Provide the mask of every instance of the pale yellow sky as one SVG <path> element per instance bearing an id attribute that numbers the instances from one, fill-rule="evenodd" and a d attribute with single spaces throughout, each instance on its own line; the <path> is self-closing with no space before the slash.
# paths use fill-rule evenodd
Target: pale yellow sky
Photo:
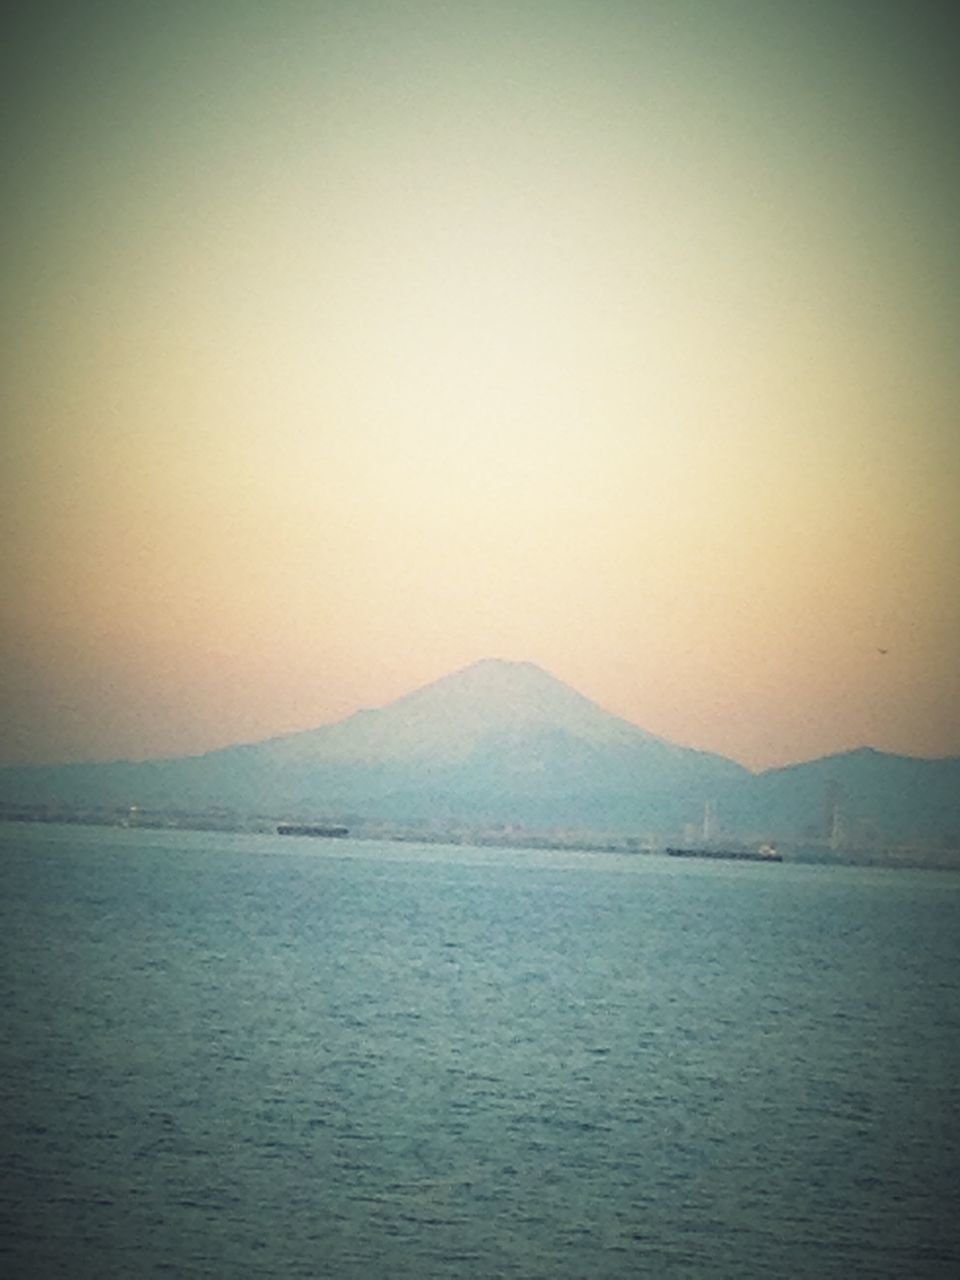
<path id="1" fill-rule="evenodd" d="M 408 3 L 176 6 L 149 16 L 106 5 L 80 28 L 55 6 L 20 33 L 24 72 L 6 148 L 18 176 L 4 266 L 7 367 L 3 688 L 6 761 L 109 758 L 193 751 L 328 722 L 487 655 L 531 659 L 644 729 L 760 767 L 863 744 L 918 754 L 960 754 L 960 435 L 957 422 L 958 144 L 954 135 L 956 24 L 936 5 L 900 13 L 872 5 L 750 3 Z"/>

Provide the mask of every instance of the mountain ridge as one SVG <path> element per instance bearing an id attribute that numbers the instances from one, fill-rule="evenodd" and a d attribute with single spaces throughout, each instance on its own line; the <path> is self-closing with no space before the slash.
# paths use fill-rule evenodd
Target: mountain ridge
<path id="1" fill-rule="evenodd" d="M 720 829 L 746 838 L 762 834 L 785 838 L 824 835 L 826 792 L 842 807 L 850 830 L 949 838 L 960 829 L 960 758 L 921 760 L 864 747 L 755 773 L 726 757 L 671 743 L 610 712 L 531 662 L 483 659 L 410 691 L 376 709 L 363 709 L 330 724 L 188 756 L 139 761 L 0 768 L 0 802 L 7 804 L 115 808 L 134 806 L 187 810 L 226 807 L 239 811 L 290 815 L 353 814 L 376 821 L 519 823 L 535 826 L 638 830 L 673 836 L 699 827 L 708 801 L 720 816 Z"/>
<path id="2" fill-rule="evenodd" d="M 447 674 L 374 709 L 362 709 L 339 721 L 245 745 L 269 748 L 280 755 L 297 754 L 298 748 L 319 758 L 341 758 L 344 750 L 366 760 L 400 760 L 438 754 L 449 760 L 464 759 L 471 743 L 486 731 L 532 730 L 549 725 L 596 742 L 631 744 L 658 744 L 670 750 L 683 750 L 605 709 L 531 662 L 514 662 L 502 659 L 483 659 Z"/>

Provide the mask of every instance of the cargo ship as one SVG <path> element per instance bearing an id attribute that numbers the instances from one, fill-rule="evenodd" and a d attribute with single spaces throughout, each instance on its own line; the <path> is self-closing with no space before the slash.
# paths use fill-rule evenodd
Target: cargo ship
<path id="1" fill-rule="evenodd" d="M 331 838 L 339 838 L 346 837 L 349 833 L 349 828 L 340 826 L 282 823 L 277 826 L 277 834 L 285 836 L 301 836 Z"/>
<path id="2" fill-rule="evenodd" d="M 666 854 L 673 857 L 698 858 L 768 862 L 783 862 L 783 857 L 773 846 L 765 845 L 755 850 L 742 849 L 704 848 L 689 848 L 667 847 Z"/>

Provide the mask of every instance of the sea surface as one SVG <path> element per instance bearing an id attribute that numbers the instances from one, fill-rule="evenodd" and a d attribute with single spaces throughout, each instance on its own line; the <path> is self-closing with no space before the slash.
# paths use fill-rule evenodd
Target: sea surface
<path id="1" fill-rule="evenodd" d="M 958 1276 L 960 1266 L 960 874 L 939 871 L 684 861 L 666 858 L 8 824 L 0 825 L 0 1127 L 0 1273 L 6 1277 L 233 1277 L 480 1278 Z"/>

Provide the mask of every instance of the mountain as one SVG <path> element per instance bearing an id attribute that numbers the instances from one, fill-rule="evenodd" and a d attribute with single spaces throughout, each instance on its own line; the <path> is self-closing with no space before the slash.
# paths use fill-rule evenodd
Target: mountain
<path id="1" fill-rule="evenodd" d="M 864 749 L 754 774 L 724 757 L 673 745 L 610 713 L 532 663 L 483 660 L 376 709 L 360 711 L 336 723 L 259 742 L 176 759 L 0 769 L 0 805 L 98 810 L 140 808 L 192 812 L 225 807 L 238 813 L 428 824 L 439 822 L 616 831 L 672 839 L 702 820 L 706 801 L 713 802 L 718 839 L 823 840 L 832 824 L 850 844 L 932 840 L 960 845 L 960 759 L 923 760 Z"/>
<path id="2" fill-rule="evenodd" d="M 748 774 L 742 767 L 719 756 L 675 746 L 610 713 L 531 663 L 482 660 L 375 710 L 361 711 L 336 724 L 192 757 L 147 762 L 19 768 L 0 771 L 0 799 L 13 803 L 194 809 L 221 806 L 270 813 L 359 815 L 364 818 L 427 822 L 437 820 L 666 829 L 697 819 L 706 798 Z"/>
<path id="3" fill-rule="evenodd" d="M 841 845 L 897 844 L 914 840 L 933 841 L 960 849 L 960 757 L 925 759 L 882 752 L 867 747 L 766 771 L 729 790 L 724 801 L 725 816 L 735 830 L 767 830 L 797 841 L 828 838 L 832 828 Z"/>

